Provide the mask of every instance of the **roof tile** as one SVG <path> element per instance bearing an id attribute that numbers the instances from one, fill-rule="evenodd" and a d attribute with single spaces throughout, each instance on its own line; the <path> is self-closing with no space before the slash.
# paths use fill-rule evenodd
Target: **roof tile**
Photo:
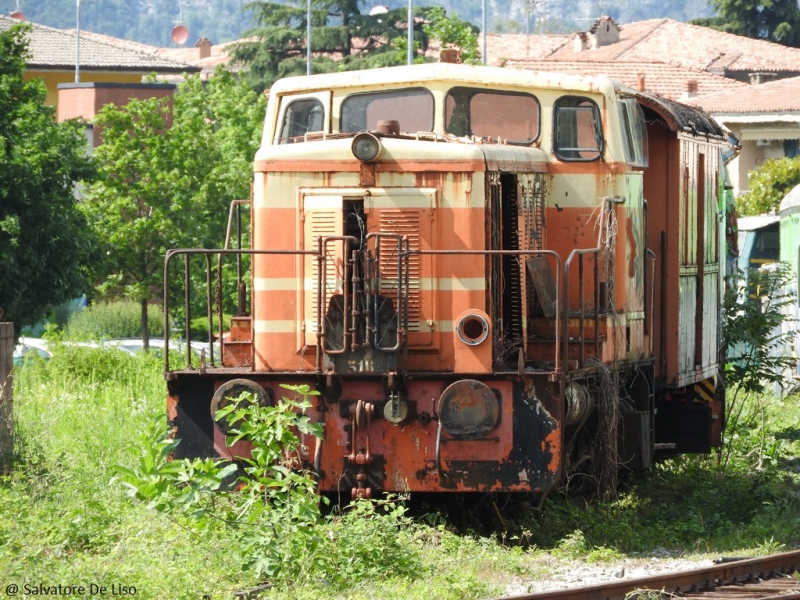
<path id="1" fill-rule="evenodd" d="M 80 69 L 92 70 L 109 69 L 140 72 L 144 74 L 151 72 L 164 73 L 197 72 L 199 68 L 180 62 L 159 56 L 155 52 L 156 48 L 138 43 L 81 31 L 80 44 Z M 76 53 L 75 30 L 62 30 L 32 23 L 32 30 L 29 36 L 29 50 L 31 55 L 27 63 L 29 67 L 34 67 L 55 69 L 75 67 Z M 7 30 L 19 21 L 0 15 L 0 30 Z"/>

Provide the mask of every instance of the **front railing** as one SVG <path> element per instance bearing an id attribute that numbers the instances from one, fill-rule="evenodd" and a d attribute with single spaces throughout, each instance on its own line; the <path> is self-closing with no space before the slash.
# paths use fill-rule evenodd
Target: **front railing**
<path id="1" fill-rule="evenodd" d="M 245 257 L 291 256 L 317 264 L 316 304 L 313 308 L 317 345 L 316 372 L 323 371 L 323 354 L 338 355 L 360 347 L 406 356 L 409 324 L 410 259 L 415 256 L 513 257 L 522 262 L 531 257 L 544 257 L 556 267 L 552 271 L 555 293 L 552 305 L 552 370 L 556 373 L 584 367 L 588 356 L 600 356 L 602 320 L 607 313 L 607 284 L 601 280 L 602 252 L 600 248 L 573 250 L 563 266 L 559 254 L 549 250 L 423 250 L 410 248 L 406 237 L 395 234 L 376 233 L 365 236 L 371 249 L 356 249 L 357 239 L 350 236 L 319 237 L 316 250 L 174 249 L 166 254 L 164 276 L 165 345 L 164 356 L 166 370 L 170 372 L 170 339 L 173 335 L 172 303 L 182 270 L 185 367 L 205 369 L 222 366 L 225 328 L 223 321 L 223 270 L 235 259 L 236 313 L 247 319 L 252 312 L 241 260 Z M 192 349 L 192 299 L 199 287 L 205 294 L 201 313 L 208 321 L 209 336 L 199 357 Z M 333 296 L 329 275 L 336 255 L 349 257 L 338 266 L 336 292 L 340 296 L 342 321 L 341 340 L 333 335 L 328 313 Z M 645 334 L 651 329 L 653 299 L 650 269 L 645 268 Z M 205 277 L 191 276 L 199 261 L 203 267 Z M 495 331 L 503 332 L 502 318 L 493 317 Z M 523 328 L 526 334 L 521 346 L 524 354 L 528 337 L 526 324 Z M 341 252 L 332 251 L 333 244 L 341 244 Z M 577 365 L 568 360 L 577 353 Z M 437 278 L 446 278 L 448 274 L 437 272 Z M 654 257 L 649 255 L 647 263 L 654 264 Z M 590 330 L 595 332 L 592 340 L 586 333 Z M 577 284 L 577 289 L 570 289 L 570 281 Z M 524 277 L 522 285 L 531 287 Z"/>

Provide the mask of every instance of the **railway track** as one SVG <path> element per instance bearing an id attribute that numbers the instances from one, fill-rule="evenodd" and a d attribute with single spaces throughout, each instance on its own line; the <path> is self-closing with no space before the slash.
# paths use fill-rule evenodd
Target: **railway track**
<path id="1" fill-rule="evenodd" d="M 584 587 L 512 596 L 495 600 L 615 600 L 628 600 L 666 598 L 698 598 L 702 600 L 744 599 L 777 600 L 800 600 L 800 581 L 793 574 L 800 572 L 800 550 L 765 557 L 728 561 L 724 560 L 710 567 L 657 575 L 650 577 L 611 582 Z"/>

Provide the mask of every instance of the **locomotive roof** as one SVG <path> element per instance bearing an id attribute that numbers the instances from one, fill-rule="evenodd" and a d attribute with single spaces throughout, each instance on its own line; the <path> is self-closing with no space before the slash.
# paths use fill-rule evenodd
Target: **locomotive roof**
<path id="1" fill-rule="evenodd" d="M 642 105 L 653 110 L 666 120 L 673 130 L 689 131 L 693 133 L 721 138 L 725 137 L 722 127 L 711 117 L 700 108 L 689 106 L 648 92 L 636 92 L 637 97 Z"/>
<path id="2" fill-rule="evenodd" d="M 787 195 L 783 199 L 780 204 L 780 213 L 782 214 L 786 211 L 793 209 L 792 212 L 796 212 L 798 207 L 800 207 L 800 185 L 797 185 L 789 191 Z"/>
<path id="3" fill-rule="evenodd" d="M 306 92 L 334 88 L 362 87 L 368 85 L 386 86 L 400 84 L 413 85 L 445 80 L 456 83 L 469 84 L 498 85 L 514 87 L 536 87 L 612 94 L 615 88 L 624 87 L 608 78 L 601 76 L 587 77 L 557 73 L 528 71 L 507 68 L 445 63 L 429 63 L 423 64 L 344 72 L 284 78 L 276 82 L 270 89 L 270 94 L 280 94 Z"/>

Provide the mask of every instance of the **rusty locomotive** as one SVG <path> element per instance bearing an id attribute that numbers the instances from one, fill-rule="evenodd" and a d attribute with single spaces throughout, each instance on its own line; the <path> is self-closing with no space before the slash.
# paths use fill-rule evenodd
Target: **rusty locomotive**
<path id="1" fill-rule="evenodd" d="M 323 426 L 324 438 L 304 450 L 303 459 L 317 474 L 320 492 L 345 492 L 361 498 L 384 492 L 542 492 L 581 470 L 591 473 L 647 468 L 660 456 L 687 452 L 704 453 L 719 444 L 725 406 L 719 359 L 719 313 L 725 264 L 719 201 L 722 130 L 701 111 L 608 80 L 452 64 L 432 64 L 282 79 L 270 91 L 262 144 L 254 160 L 252 196 L 231 209 L 244 214 L 249 248 L 239 248 L 232 217 L 225 247 L 218 251 L 176 250 L 167 255 L 167 274 L 176 263 L 188 266 L 199 262 L 207 268 L 208 318 L 221 310 L 217 263 L 236 261 L 239 307 L 228 332 L 212 340 L 200 364 L 190 358 L 178 369 L 167 362 L 168 414 L 183 455 L 235 455 L 214 415 L 216 408 L 244 390 L 267 404 L 283 393 L 280 384 L 306 384 L 320 392 L 308 413 Z"/>

